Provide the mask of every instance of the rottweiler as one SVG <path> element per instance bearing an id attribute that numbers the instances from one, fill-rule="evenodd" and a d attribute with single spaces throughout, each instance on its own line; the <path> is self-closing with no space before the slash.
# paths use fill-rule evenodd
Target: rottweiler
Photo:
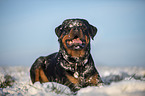
<path id="1" fill-rule="evenodd" d="M 60 47 L 59 52 L 57 52 L 47 56 L 42 56 L 37 59 L 32 66 L 30 70 L 30 76 L 33 84 L 34 83 L 38 81 L 41 83 L 50 82 L 55 82 L 68 86 L 72 92 L 75 92 L 82 88 L 89 86 L 97 86 L 102 83 L 102 81 L 98 72 L 95 67 L 94 62 L 90 53 L 90 39 L 93 39 L 97 32 L 97 28 L 90 24 L 89 24 L 87 20 L 83 19 L 77 19 L 68 19 L 66 20 L 54 30 L 58 38 L 58 42 L 60 43 Z"/>

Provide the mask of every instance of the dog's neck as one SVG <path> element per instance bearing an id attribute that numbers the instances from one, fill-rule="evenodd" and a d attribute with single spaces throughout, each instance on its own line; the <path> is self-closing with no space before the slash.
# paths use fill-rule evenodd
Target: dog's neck
<path id="1" fill-rule="evenodd" d="M 87 55 L 86 53 L 84 57 L 73 57 L 70 55 L 69 55 L 64 51 L 66 50 L 60 50 L 59 52 L 62 56 L 69 64 L 80 63 L 86 64 L 88 60 L 89 55 L 90 55 L 88 51 Z"/>
<path id="2" fill-rule="evenodd" d="M 92 70 L 92 66 L 89 65 L 93 63 L 89 63 L 91 59 L 89 58 L 91 58 L 91 54 L 87 54 L 84 58 L 76 58 L 78 59 L 74 58 L 73 58 L 66 54 L 65 51 L 60 50 L 59 53 L 60 58 L 58 58 L 60 63 L 59 63 L 61 67 L 65 69 L 66 71 L 70 72 L 71 71 L 72 72 L 74 77 L 77 78 L 84 78 L 85 74 L 86 74 Z M 70 60 L 71 59 L 73 60 Z"/>

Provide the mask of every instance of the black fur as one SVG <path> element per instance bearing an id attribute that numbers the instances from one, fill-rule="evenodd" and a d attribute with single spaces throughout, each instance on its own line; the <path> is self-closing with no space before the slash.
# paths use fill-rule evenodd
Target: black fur
<path id="1" fill-rule="evenodd" d="M 69 55 L 67 53 L 62 44 L 61 39 L 59 42 L 61 47 L 59 51 L 59 52 L 54 53 L 45 57 L 40 57 L 35 61 L 30 70 L 30 74 L 32 82 L 35 83 L 35 70 L 41 67 L 45 74 L 49 82 L 55 82 L 66 85 L 67 86 L 71 89 L 71 91 L 75 92 L 79 90 L 81 88 L 89 86 L 96 86 L 101 83 L 102 83 L 102 81 L 100 77 L 98 72 L 95 67 L 94 64 L 92 57 L 90 53 L 90 44 L 88 44 L 88 46 L 86 49 L 86 53 L 84 57 L 78 58 L 73 58 Z M 69 33 L 65 32 L 70 30 L 66 30 L 69 24 L 76 21 L 79 22 L 81 22 L 87 26 L 87 28 L 84 34 L 93 39 L 97 32 L 97 28 L 89 24 L 86 20 L 82 19 L 67 19 L 59 26 L 55 29 L 56 34 L 60 40 L 61 38 L 59 37 L 63 34 L 64 36 Z M 79 83 L 76 84 L 70 81 L 68 77 L 65 75 L 67 74 L 70 76 L 74 77 L 75 72 L 78 72 L 78 76 L 80 76 L 77 78 Z M 97 78 L 94 80 L 98 80 L 99 82 L 95 84 L 88 81 L 87 80 L 88 78 L 92 78 L 90 77 L 94 75 L 97 74 Z M 39 79 L 39 81 L 43 83 L 41 80 L 41 76 Z M 73 25 L 72 27 L 74 27 Z"/>

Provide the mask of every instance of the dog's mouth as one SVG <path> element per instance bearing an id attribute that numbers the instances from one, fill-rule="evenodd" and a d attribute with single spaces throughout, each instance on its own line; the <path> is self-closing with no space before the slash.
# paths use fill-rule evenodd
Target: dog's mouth
<path id="1" fill-rule="evenodd" d="M 79 50 L 84 48 L 86 44 L 86 41 L 81 39 L 77 37 L 72 38 L 74 39 L 66 40 L 66 44 L 68 48 L 70 48 L 74 50 Z"/>

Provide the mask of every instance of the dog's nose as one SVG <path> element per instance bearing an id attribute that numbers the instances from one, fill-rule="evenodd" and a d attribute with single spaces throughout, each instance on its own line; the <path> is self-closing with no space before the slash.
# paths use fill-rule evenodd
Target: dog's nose
<path id="1" fill-rule="evenodd" d="M 72 31 L 78 32 L 78 28 L 76 27 L 72 29 L 74 30 Z"/>
<path id="2" fill-rule="evenodd" d="M 74 27 L 73 30 L 73 34 L 75 35 L 79 35 L 79 28 L 78 27 Z"/>

